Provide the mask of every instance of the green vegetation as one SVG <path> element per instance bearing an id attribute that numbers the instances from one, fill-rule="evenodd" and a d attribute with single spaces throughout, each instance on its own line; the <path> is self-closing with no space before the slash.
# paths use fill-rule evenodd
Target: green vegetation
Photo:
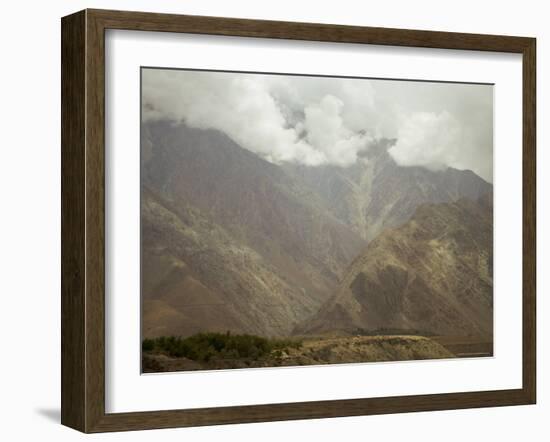
<path id="1" fill-rule="evenodd" d="M 249 359 L 256 360 L 274 353 L 280 355 L 285 348 L 298 348 L 302 345 L 301 341 L 289 339 L 274 339 L 245 334 L 239 334 L 206 332 L 196 334 L 186 338 L 170 336 L 143 340 L 142 347 L 143 352 L 152 352 L 165 353 L 172 357 L 183 357 L 200 362 L 207 362 L 218 359 Z"/>

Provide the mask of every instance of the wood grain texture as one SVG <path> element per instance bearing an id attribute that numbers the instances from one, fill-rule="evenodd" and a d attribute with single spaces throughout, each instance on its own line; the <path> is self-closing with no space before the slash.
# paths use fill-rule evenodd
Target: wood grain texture
<path id="1" fill-rule="evenodd" d="M 536 402 L 536 39 L 531 39 L 524 49 L 523 54 L 523 388 L 533 404 Z"/>
<path id="2" fill-rule="evenodd" d="M 101 10 L 88 10 L 94 18 L 101 21 L 106 29 L 116 29 L 203 34 L 314 41 L 402 46 L 486 51 L 521 52 L 530 39 L 523 37 L 459 33 L 357 26 L 243 19 L 151 13 Z"/>
<path id="3" fill-rule="evenodd" d="M 180 410 L 111 414 L 107 414 L 91 432 L 140 430 L 155 428 L 166 428 L 275 421 L 328 418 L 351 416 L 370 415 L 470 408 L 531 404 L 522 389 L 479 392 L 424 395 L 359 399 L 292 403 Z"/>
<path id="4" fill-rule="evenodd" d="M 83 50 L 85 39 L 85 12 L 80 12 L 63 19 L 62 34 L 62 89 L 61 93 L 62 109 L 61 204 L 62 257 L 61 270 L 62 281 L 61 312 L 62 323 L 61 344 L 62 403 L 61 414 L 61 423 L 82 430 L 85 426 L 85 372 L 86 368 L 85 325 L 85 247 L 84 243 L 85 233 L 84 217 L 85 213 L 85 199 L 84 188 L 85 166 L 84 154 L 85 150 L 85 54 Z"/>
<path id="5" fill-rule="evenodd" d="M 86 10 L 86 57 L 87 61 L 86 78 L 86 102 L 87 106 L 86 121 L 86 214 L 85 218 L 86 224 L 86 323 L 87 366 L 86 377 L 87 396 L 86 411 L 86 431 L 91 431 L 103 417 L 105 413 L 105 241 L 105 95 L 104 74 L 105 70 L 104 29 L 101 22 L 90 17 L 90 13 Z"/>
<path id="6" fill-rule="evenodd" d="M 536 238 L 535 139 L 536 128 L 535 71 L 535 40 L 531 38 L 329 25 L 97 10 L 86 10 L 62 19 L 62 423 L 84 432 L 114 431 L 345 416 L 526 404 L 534 403 L 536 396 L 536 351 L 535 296 L 536 268 L 535 245 Z M 105 414 L 105 103 L 105 61 L 104 34 L 106 29 L 119 29 L 303 40 L 521 53 L 523 57 L 523 385 L 521 389 L 312 402 L 113 414 Z"/>

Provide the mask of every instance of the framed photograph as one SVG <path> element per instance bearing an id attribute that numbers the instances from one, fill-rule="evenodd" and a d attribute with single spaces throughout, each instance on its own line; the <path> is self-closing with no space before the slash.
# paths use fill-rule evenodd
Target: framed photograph
<path id="1" fill-rule="evenodd" d="M 97 10 L 87 10 L 62 18 L 62 423 L 83 433 L 529 404 L 536 401 L 535 244 L 536 47 L 534 38 Z"/>

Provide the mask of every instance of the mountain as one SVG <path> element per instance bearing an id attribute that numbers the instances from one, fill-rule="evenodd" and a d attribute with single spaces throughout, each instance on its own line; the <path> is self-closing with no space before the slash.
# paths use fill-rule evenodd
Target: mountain
<path id="1" fill-rule="evenodd" d="M 142 218 L 146 218 L 142 228 L 142 241 L 150 245 L 143 248 L 142 271 L 145 279 L 154 274 L 155 283 L 143 281 L 143 296 L 148 302 L 145 314 L 149 314 L 150 300 L 155 299 L 155 314 L 151 313 L 148 330 L 153 330 L 155 322 L 162 325 L 168 319 L 155 319 L 161 309 L 163 318 L 170 317 L 172 326 L 161 325 L 155 332 L 187 334 L 196 327 L 175 325 L 186 321 L 208 327 L 221 321 L 216 327 L 265 335 L 285 335 L 299 322 L 312 315 L 337 287 L 344 270 L 365 245 L 365 241 L 326 209 L 322 200 L 298 180 L 277 166 L 242 148 L 221 132 L 190 128 L 184 125 L 162 121 L 142 124 Z M 213 298 L 207 304 L 228 304 L 216 318 L 209 318 L 210 310 L 190 307 L 195 302 L 187 301 L 188 291 L 198 297 Z M 194 286 L 180 285 L 188 271 Z M 166 297 L 168 292 L 172 293 L 170 301 L 158 302 L 158 298 Z M 198 257 L 201 261 L 201 273 L 196 269 Z M 222 287 L 228 280 L 233 284 L 233 288 Z M 184 230 L 179 222 L 190 223 Z"/>
<path id="2" fill-rule="evenodd" d="M 287 282 L 282 274 L 252 249 L 235 241 L 227 231 L 209 220 L 198 210 L 188 205 L 179 205 L 177 211 L 171 204 L 144 187 L 142 191 L 142 259 L 143 333 L 145 337 L 168 335 L 186 336 L 205 330 L 224 332 L 228 330 L 235 332 L 265 335 L 288 335 L 294 326 L 318 308 L 318 303 L 303 294 L 302 290 Z"/>
<path id="3" fill-rule="evenodd" d="M 318 333 L 340 331 L 352 332 L 384 329 L 415 330 L 428 334 L 462 336 L 473 335 L 491 337 L 493 325 L 492 310 L 492 269 L 493 265 L 492 238 L 492 195 L 488 194 L 476 200 L 462 199 L 453 203 L 425 204 L 418 207 L 410 220 L 400 227 L 386 230 L 370 243 L 351 265 L 334 296 L 325 303 L 315 317 L 297 329 L 298 333 Z"/>
<path id="4" fill-rule="evenodd" d="M 309 167 L 292 164 L 276 165 L 241 147 L 220 131 L 192 128 L 181 123 L 161 121 L 142 123 L 142 161 L 142 287 L 144 336 L 178 335 L 187 336 L 200 331 L 228 331 L 266 336 L 287 336 L 293 333 L 313 333 L 384 329 L 419 330 L 437 334 L 466 334 L 489 335 L 492 331 L 492 202 L 481 194 L 492 193 L 492 186 L 470 171 L 451 169 L 432 171 L 420 167 L 399 167 L 388 152 L 393 142 L 385 139 L 371 146 L 357 163 L 347 168 L 332 166 Z"/>
<path id="5" fill-rule="evenodd" d="M 332 214 L 347 225 L 364 239 L 370 241 L 386 228 L 398 226 L 409 219 L 419 205 L 427 203 L 451 202 L 463 198 L 476 199 L 492 190 L 492 185 L 481 178 L 471 171 L 448 168 L 441 170 L 430 170 L 423 167 L 401 167 L 396 163 L 388 152 L 395 140 L 383 139 L 371 145 L 355 165 L 347 168 L 329 165 L 317 167 L 288 164 L 283 167 L 287 172 L 305 182 L 323 201 Z"/>

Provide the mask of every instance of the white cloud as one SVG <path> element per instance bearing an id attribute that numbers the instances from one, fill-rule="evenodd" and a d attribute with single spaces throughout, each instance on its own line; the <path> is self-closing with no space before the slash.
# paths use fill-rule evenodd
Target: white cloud
<path id="1" fill-rule="evenodd" d="M 472 170 L 481 177 L 492 182 L 493 166 L 493 88 L 487 85 L 432 83 L 425 82 L 381 81 L 376 84 L 376 94 L 387 108 L 385 114 L 391 116 L 385 124 L 384 132 L 397 139 L 396 145 L 389 151 L 398 164 L 405 166 L 422 166 L 432 169 L 447 167 Z"/>
<path id="2" fill-rule="evenodd" d="M 166 118 L 178 121 L 183 121 L 190 126 L 205 129 L 216 129 L 224 132 L 240 145 L 265 157 L 273 162 L 288 161 L 296 161 L 312 165 L 320 164 L 325 161 L 324 156 L 299 138 L 294 129 L 286 127 L 286 121 L 277 104 L 264 83 L 248 76 L 230 75 L 223 79 L 220 74 L 196 72 L 144 70 L 143 75 L 143 120 Z"/>
<path id="3" fill-rule="evenodd" d="M 168 119 L 184 122 L 192 127 L 221 130 L 241 146 L 275 163 L 289 161 L 313 166 L 322 164 L 351 165 L 356 161 L 359 152 L 367 148 L 374 139 L 382 137 L 397 138 L 397 143 L 389 152 L 401 166 L 422 166 L 434 169 L 443 167 L 470 168 L 487 180 L 492 180 L 492 88 L 485 86 L 416 82 L 228 73 L 175 70 L 145 69 L 142 76 L 143 120 Z"/>
<path id="4" fill-rule="evenodd" d="M 344 102 L 332 95 L 325 95 L 319 103 L 313 103 L 306 106 L 304 110 L 305 118 L 303 125 L 306 135 L 307 142 L 318 150 L 322 152 L 329 163 L 340 165 L 348 165 L 357 162 L 357 155 L 360 150 L 364 150 L 372 139 L 369 135 L 359 132 L 355 132 L 346 125 L 343 116 Z"/>
<path id="5" fill-rule="evenodd" d="M 432 169 L 441 169 L 448 166 L 455 166 L 461 155 L 461 151 L 465 146 L 464 130 L 455 117 L 445 111 L 440 113 L 418 112 L 407 115 L 399 126 L 396 144 L 388 150 L 398 164 L 404 166 L 422 166 Z"/>
<path id="6" fill-rule="evenodd" d="M 186 71 L 160 70 L 148 70 L 143 71 L 143 117 L 145 121 L 164 118 L 184 122 L 192 127 L 221 130 L 243 147 L 259 154 L 273 162 L 296 162 L 309 165 L 334 164 L 345 166 L 355 163 L 359 149 L 364 149 L 369 137 L 356 131 L 367 128 L 367 123 L 360 124 L 361 107 L 365 109 L 372 105 L 372 100 L 365 99 L 362 105 L 355 104 L 356 96 L 345 83 L 321 78 L 312 79 L 292 77 Z M 363 97 L 371 91 L 367 81 L 363 85 Z"/>

